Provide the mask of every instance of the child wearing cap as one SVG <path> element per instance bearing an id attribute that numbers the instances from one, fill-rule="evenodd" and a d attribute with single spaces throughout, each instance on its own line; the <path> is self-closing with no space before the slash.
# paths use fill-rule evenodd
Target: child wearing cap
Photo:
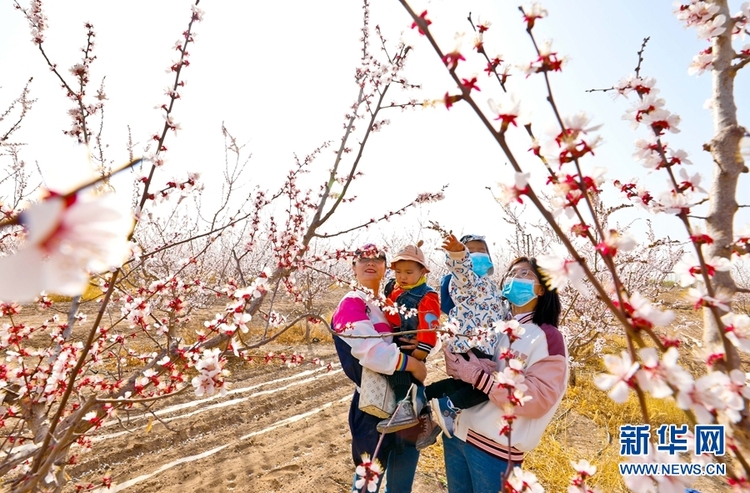
<path id="1" fill-rule="evenodd" d="M 391 308 L 385 308 L 384 311 L 395 332 L 417 331 L 416 335 L 408 334 L 400 338 L 403 352 L 422 361 L 428 356 L 437 343 L 437 334 L 433 331 L 439 326 L 440 306 L 438 293 L 428 285 L 426 276 L 429 272 L 421 246 L 423 242 L 419 241 L 416 245 L 408 245 L 398 252 L 390 264 L 395 276 L 385 285 L 384 294 Z M 417 448 L 420 449 L 432 444 L 441 430 L 432 423 L 429 408 L 414 409 L 411 400 L 405 400 L 393 418 L 384 420 L 378 426 L 378 430 L 387 433 L 415 426 L 419 423 L 421 413 L 424 432 L 417 441 Z M 417 385 L 417 406 L 422 407 L 425 400 L 423 383 L 414 380 L 408 372 L 395 372 L 387 377 L 398 402 L 405 399 L 413 382 Z"/>
<path id="2" fill-rule="evenodd" d="M 494 269 L 485 238 L 477 235 L 465 235 L 459 240 L 452 234 L 444 239 L 443 248 L 447 253 L 446 264 L 450 272 L 441 289 L 443 307 L 448 309 L 450 319 L 455 319 L 458 323 L 459 336 L 453 338 L 447 345 L 449 351 L 469 359 L 468 353 L 473 353 L 486 367 L 486 372 L 491 375 L 496 369 L 493 357 L 499 339 L 491 329 L 494 322 L 505 320 L 509 315 L 508 306 L 503 302 L 501 288 L 491 277 Z M 460 410 L 470 408 L 488 400 L 487 394 L 458 379 L 448 378 L 429 385 L 426 392 L 431 401 L 431 408 L 437 422 L 448 438 L 452 437 L 453 421 Z"/>

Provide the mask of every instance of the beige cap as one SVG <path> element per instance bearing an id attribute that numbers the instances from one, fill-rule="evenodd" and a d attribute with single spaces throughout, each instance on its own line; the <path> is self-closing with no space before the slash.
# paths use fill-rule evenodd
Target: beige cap
<path id="1" fill-rule="evenodd" d="M 391 263 L 391 269 L 393 269 L 395 263 L 401 260 L 409 260 L 414 261 L 422 265 L 425 269 L 426 273 L 430 272 L 427 267 L 425 257 L 420 247 L 424 243 L 421 239 L 416 245 L 409 245 L 397 252 Z"/>

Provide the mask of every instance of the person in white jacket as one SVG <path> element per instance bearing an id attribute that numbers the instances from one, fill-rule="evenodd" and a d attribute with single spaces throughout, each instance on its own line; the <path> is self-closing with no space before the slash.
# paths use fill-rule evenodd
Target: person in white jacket
<path id="1" fill-rule="evenodd" d="M 377 302 L 386 266 L 386 255 L 374 245 L 367 244 L 356 251 L 357 256 L 352 265 L 353 272 L 359 285 L 369 290 L 371 294 L 367 295 L 361 290 L 352 290 L 344 296 L 333 314 L 331 326 L 338 335 L 334 341 L 343 370 L 357 387 L 353 395 L 349 413 L 349 425 L 352 438 L 351 451 L 355 466 L 360 466 L 365 460 L 363 454 L 372 457 L 381 438 L 376 427 L 382 418 L 362 412 L 359 408 L 360 390 L 363 367 L 387 375 L 397 371 L 407 371 L 418 381 L 424 381 L 427 374 L 425 363 L 417 358 L 403 353 L 401 348 L 416 349 L 416 344 L 408 348 L 408 340 L 400 347 L 393 341 L 392 328 Z M 418 432 L 411 437 L 408 430 L 385 435 L 376 458 L 385 470 L 386 484 L 386 493 L 411 493 L 419 455 L 416 445 Z M 377 491 L 383 478 L 382 473 L 375 484 L 368 485 L 368 491 Z M 358 491 L 356 475 L 351 491 Z M 357 338 L 349 336 L 371 336 Z"/>
<path id="2" fill-rule="evenodd" d="M 526 388 L 524 395 L 532 398 L 514 409 L 516 417 L 509 436 L 500 434 L 500 428 L 508 401 L 508 390 L 494 382 L 493 374 L 487 372 L 483 361 L 471 354 L 468 360 L 445 350 L 446 370 L 452 377 L 471 384 L 488 395 L 489 401 L 460 411 L 454 417 L 454 437 L 443 439 L 448 491 L 452 493 L 496 493 L 502 490 L 502 479 L 506 469 L 520 464 L 525 453 L 537 446 L 545 429 L 550 422 L 564 395 L 568 379 L 567 350 L 563 337 L 557 328 L 561 309 L 558 293 L 547 288 L 534 258 L 521 257 L 511 262 L 503 281 L 503 295 L 510 303 L 513 316 L 526 331 L 511 345 L 508 340 L 500 341 L 493 357 L 498 371 L 502 371 L 506 364 L 502 355 L 508 347 L 515 358 L 523 363 Z"/>

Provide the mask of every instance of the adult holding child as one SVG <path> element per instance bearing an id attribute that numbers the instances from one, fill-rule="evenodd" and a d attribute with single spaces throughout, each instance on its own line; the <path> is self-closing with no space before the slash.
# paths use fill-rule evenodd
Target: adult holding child
<path id="1" fill-rule="evenodd" d="M 332 328 L 341 335 L 334 338 L 336 349 L 345 374 L 360 388 L 363 368 L 387 375 L 400 371 L 408 372 L 416 381 L 423 382 L 428 374 L 424 362 L 415 357 L 405 354 L 393 340 L 391 326 L 379 305 L 380 286 L 385 273 L 386 255 L 374 245 L 368 244 L 357 250 L 352 266 L 353 272 L 358 284 L 369 291 L 351 290 L 342 299 L 332 317 Z M 414 479 L 419 453 L 414 442 L 404 438 L 400 433 L 383 434 L 382 442 L 376 458 L 385 469 L 386 483 L 386 493 L 410 493 Z M 372 456 L 381 437 L 376 427 L 382 419 L 359 410 L 360 392 L 356 390 L 353 396 L 348 418 L 352 441 L 352 459 L 357 466 L 363 463 L 363 454 Z M 346 335 L 369 336 L 353 338 Z"/>
<path id="2" fill-rule="evenodd" d="M 532 398 L 520 406 L 516 406 L 513 411 L 517 417 L 513 422 L 510 437 L 500 434 L 499 426 L 509 404 L 508 390 L 495 384 L 493 376 L 485 367 L 484 361 L 471 354 L 468 360 L 447 350 L 445 351 L 446 371 L 453 377 L 469 384 L 487 395 L 487 402 L 460 411 L 454 418 L 454 431 L 452 439 L 444 436 L 444 454 L 449 492 L 474 493 L 495 493 L 502 490 L 502 478 L 510 463 L 519 466 L 525 453 L 537 446 L 545 429 L 550 422 L 564 395 L 568 378 L 567 351 L 563 337 L 557 328 L 561 310 L 558 293 L 548 288 L 534 258 L 520 257 L 511 262 L 503 280 L 503 296 L 510 302 L 512 316 L 525 329 L 518 339 L 510 345 L 506 334 L 501 334 L 493 358 L 497 370 L 502 371 L 506 364 L 503 354 L 509 347 L 514 358 L 522 362 L 526 388 L 524 395 Z"/>

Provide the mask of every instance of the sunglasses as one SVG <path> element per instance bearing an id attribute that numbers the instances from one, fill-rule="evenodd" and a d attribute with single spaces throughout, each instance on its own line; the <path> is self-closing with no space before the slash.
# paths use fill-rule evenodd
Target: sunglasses
<path id="1" fill-rule="evenodd" d="M 385 263 L 385 258 L 381 257 L 361 257 L 356 259 L 357 264 L 364 264 L 372 262 L 375 263 Z"/>

